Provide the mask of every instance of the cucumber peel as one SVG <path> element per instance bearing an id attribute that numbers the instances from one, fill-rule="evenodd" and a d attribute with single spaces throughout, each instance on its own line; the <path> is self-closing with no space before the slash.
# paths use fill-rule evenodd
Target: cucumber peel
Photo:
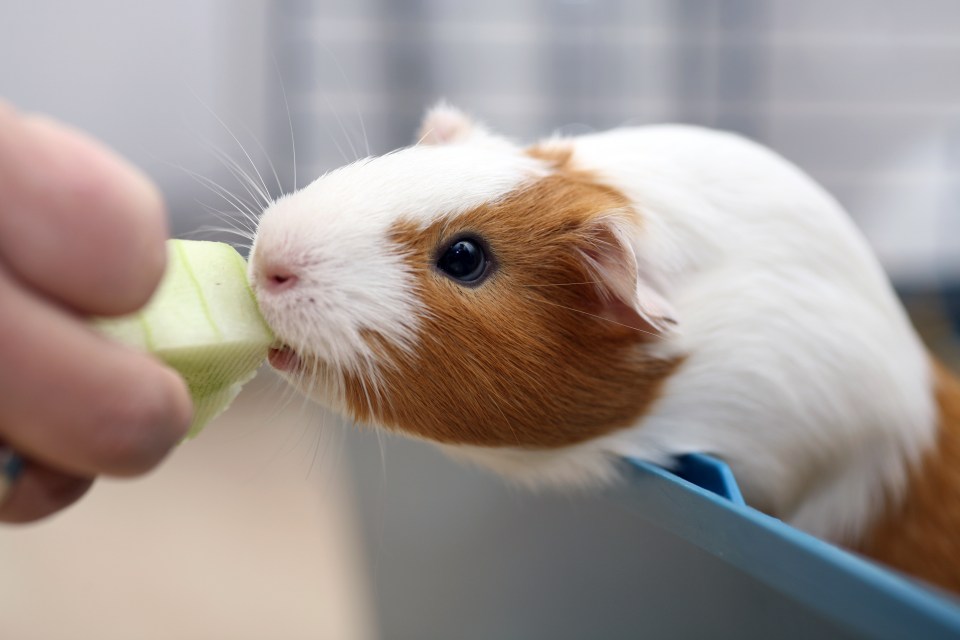
<path id="1" fill-rule="evenodd" d="M 169 240 L 167 270 L 155 294 L 144 308 L 129 316 L 95 320 L 94 325 L 111 338 L 154 355 L 177 371 L 187 383 L 194 405 L 194 417 L 186 438 L 195 437 L 210 420 L 227 408 L 245 383 L 252 379 L 265 358 L 275 339 L 260 313 L 254 296 L 247 281 L 245 261 L 231 245 L 217 242 Z"/>

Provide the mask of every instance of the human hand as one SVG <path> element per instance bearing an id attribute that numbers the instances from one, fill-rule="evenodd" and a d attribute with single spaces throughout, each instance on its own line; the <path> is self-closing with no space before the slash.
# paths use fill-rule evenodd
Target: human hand
<path id="1" fill-rule="evenodd" d="M 185 383 L 173 372 L 147 355 L 114 343 L 94 332 L 84 320 L 89 315 L 118 315 L 136 310 L 147 301 L 162 276 L 165 260 L 166 216 L 157 189 L 135 169 L 88 137 L 43 117 L 21 115 L 0 101 L 0 445 L 6 444 L 26 460 L 23 470 L 5 498 L 0 497 L 0 522 L 26 522 L 47 516 L 78 500 L 98 475 L 131 476 L 151 470 L 183 436 L 190 422 L 191 406 Z"/>

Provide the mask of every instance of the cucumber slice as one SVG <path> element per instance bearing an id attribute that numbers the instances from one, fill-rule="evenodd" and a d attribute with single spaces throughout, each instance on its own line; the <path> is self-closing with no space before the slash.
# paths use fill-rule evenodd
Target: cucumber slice
<path id="1" fill-rule="evenodd" d="M 114 339 L 153 354 L 179 372 L 188 385 L 194 403 L 194 417 L 187 438 L 195 437 L 207 422 L 227 408 L 245 383 L 251 379 L 265 359 L 274 337 L 262 317 L 247 281 L 245 261 L 233 247 L 224 243 L 199 241 L 169 240 L 167 272 L 153 297 L 141 311 L 126 317 L 94 320 L 95 326 Z"/>

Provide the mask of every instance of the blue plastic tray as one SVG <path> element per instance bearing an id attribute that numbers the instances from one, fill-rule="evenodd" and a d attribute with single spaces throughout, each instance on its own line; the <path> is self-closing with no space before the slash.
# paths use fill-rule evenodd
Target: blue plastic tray
<path id="1" fill-rule="evenodd" d="M 647 521 L 700 548 L 819 615 L 854 633 L 855 637 L 883 639 L 915 638 L 927 640 L 960 638 L 960 601 L 934 590 L 795 529 L 746 505 L 728 466 L 719 460 L 701 454 L 681 457 L 673 471 L 635 460 L 627 460 L 633 480 L 612 491 L 612 496 Z"/>

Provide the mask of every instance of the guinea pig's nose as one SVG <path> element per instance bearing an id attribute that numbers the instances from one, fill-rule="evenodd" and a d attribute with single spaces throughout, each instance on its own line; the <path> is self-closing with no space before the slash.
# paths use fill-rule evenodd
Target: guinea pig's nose
<path id="1" fill-rule="evenodd" d="M 279 265 L 267 265 L 259 272 L 261 284 L 266 290 L 273 292 L 280 292 L 291 288 L 295 286 L 298 280 L 298 276 L 289 268 Z"/>

